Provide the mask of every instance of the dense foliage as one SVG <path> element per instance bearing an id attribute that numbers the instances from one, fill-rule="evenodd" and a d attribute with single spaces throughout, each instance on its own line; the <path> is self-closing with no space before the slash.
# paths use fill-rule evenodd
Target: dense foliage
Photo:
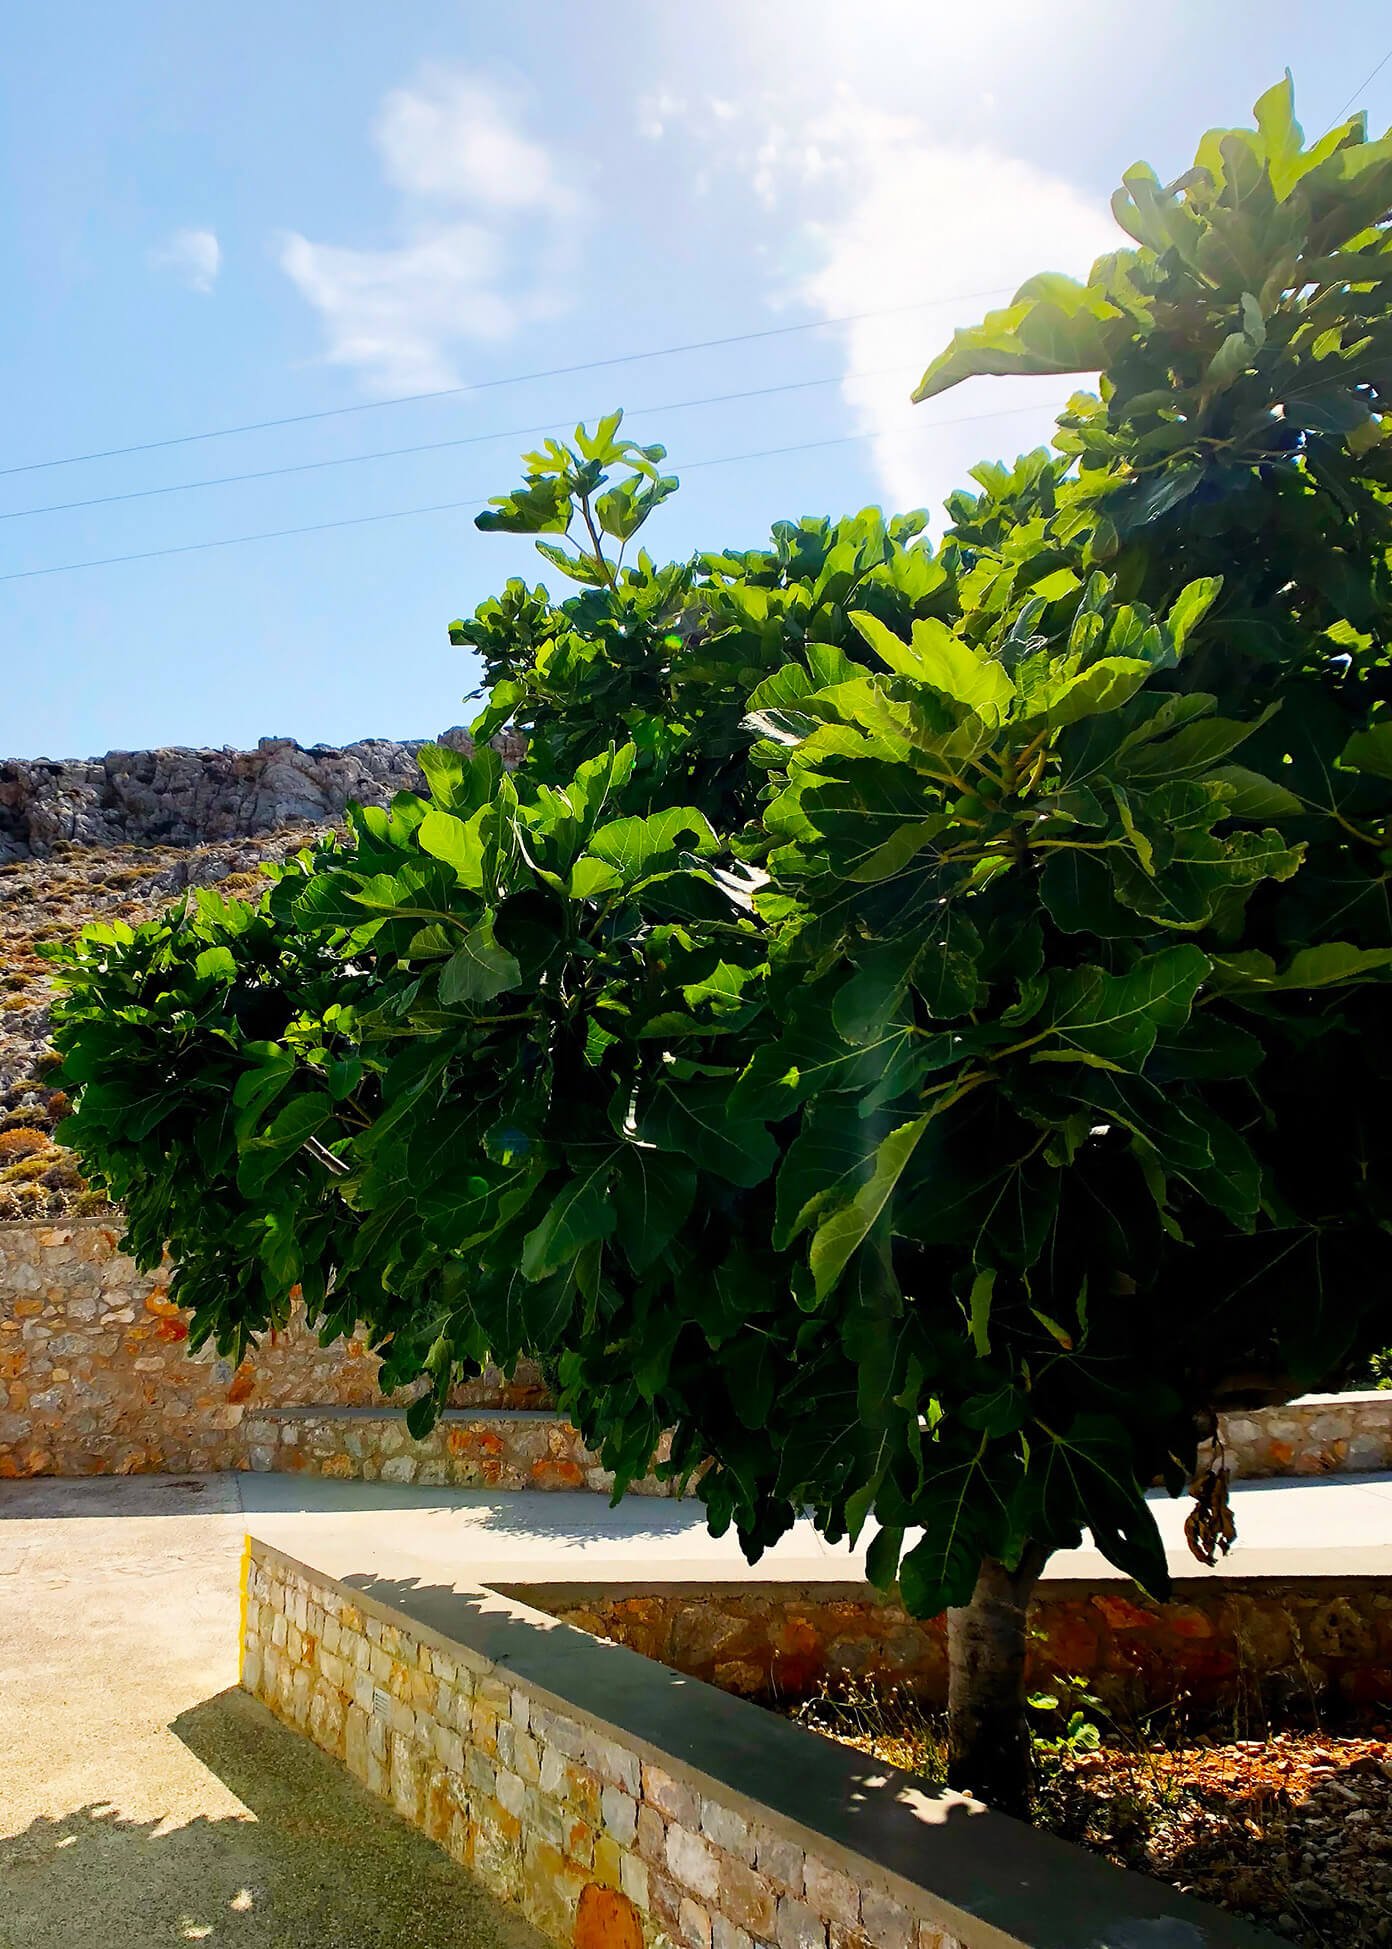
<path id="1" fill-rule="evenodd" d="M 560 536 L 542 551 L 584 588 L 566 603 L 516 582 L 453 633 L 480 653 L 491 693 L 477 730 L 521 729 L 524 762 L 427 749 L 428 801 L 405 796 L 283 867 L 258 905 L 202 894 L 156 923 L 93 929 L 68 957 L 59 1042 L 78 1109 L 63 1133 L 128 1214 L 132 1250 L 149 1263 L 169 1239 L 198 1334 L 228 1349 L 284 1316 L 295 1286 L 330 1333 L 360 1320 L 387 1353 L 386 1384 L 427 1373 L 423 1426 L 461 1365 L 537 1353 L 555 1362 L 563 1404 L 623 1479 L 645 1470 L 663 1429 L 711 1514 L 756 1553 L 808 1506 L 831 1538 L 877 1523 L 871 1568 L 922 1614 L 967 1601 L 980 1565 L 1093 1537 L 1110 1559 L 1159 1591 L 1165 1562 L 1140 1484 L 1185 1481 L 1214 1408 L 1330 1381 L 1388 1340 L 1392 741 L 1388 701 L 1392 141 L 1368 143 L 1357 120 L 1304 150 L 1284 86 L 1258 104 L 1258 131 L 1213 132 L 1176 185 L 1133 169 L 1114 207 L 1137 246 L 1101 260 L 1085 284 L 1040 277 L 928 368 L 921 398 L 976 372 L 1102 371 L 1099 393 L 1072 400 L 1052 452 L 978 469 L 935 553 L 919 517 L 782 524 L 768 550 L 622 566 L 623 548 L 675 484 L 611 422 L 529 458 L 527 482 L 480 525 Z"/>

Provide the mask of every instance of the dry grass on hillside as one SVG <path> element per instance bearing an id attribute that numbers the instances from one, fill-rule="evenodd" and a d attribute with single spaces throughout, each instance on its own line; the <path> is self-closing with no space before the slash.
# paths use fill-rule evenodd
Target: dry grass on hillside
<path id="1" fill-rule="evenodd" d="M 72 938 L 88 921 L 121 919 L 134 923 L 159 912 L 189 886 L 218 884 L 226 893 L 254 895 L 263 883 L 258 862 L 285 857 L 317 836 L 311 829 L 296 827 L 268 835 L 185 848 L 162 847 L 66 848 L 49 858 L 0 864 L 0 1219 L 46 1219 L 104 1208 L 103 1197 L 85 1185 L 70 1153 L 52 1141 L 51 1133 L 68 1109 L 67 1099 L 51 1080 L 56 1060 L 49 1043 L 51 970 L 35 950 L 40 943 Z"/>

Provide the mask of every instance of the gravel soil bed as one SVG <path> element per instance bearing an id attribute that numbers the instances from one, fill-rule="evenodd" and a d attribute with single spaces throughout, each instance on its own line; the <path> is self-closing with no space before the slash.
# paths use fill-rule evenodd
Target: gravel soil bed
<path id="1" fill-rule="evenodd" d="M 1128 1869 L 1150 1874 L 1308 1949 L 1375 1949 L 1392 1944 L 1392 1726 L 1377 1723 L 1354 1733 L 1280 1730 L 1260 1739 L 1227 1738 L 1109 1728 L 1093 1751 L 1061 1737 L 1038 1748 L 1036 1823 Z M 903 1694 L 858 1691 L 813 1699 L 790 1714 L 807 1727 L 940 1785 L 945 1773 L 944 1723 Z"/>
<path id="2" fill-rule="evenodd" d="M 1164 1750 L 1108 1748 L 1057 1762 L 1041 1779 L 1039 1818 L 1054 1831 L 1126 1867 L 1145 1871 L 1312 1949 L 1363 1949 L 1363 1945 L 1392 1944 L 1392 1743 L 1383 1738 L 1339 1738 L 1318 1734 L 1277 1734 L 1266 1740 Z"/>

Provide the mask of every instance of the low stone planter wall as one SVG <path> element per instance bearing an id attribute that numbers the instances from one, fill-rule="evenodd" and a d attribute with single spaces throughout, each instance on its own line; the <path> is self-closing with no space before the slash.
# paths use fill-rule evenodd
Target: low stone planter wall
<path id="1" fill-rule="evenodd" d="M 1045 1690 L 1059 1677 L 1080 1672 L 1109 1709 L 1129 1716 L 1182 1701 L 1198 1716 L 1241 1709 L 1258 1725 L 1265 1713 L 1305 1715 L 1392 1703 L 1392 1580 L 1209 1577 L 1179 1581 L 1170 1603 L 1157 1604 L 1120 1579 L 1113 1588 L 1060 1579 L 1042 1582 L 1031 1608 L 1030 1682 Z M 733 1693 L 768 1703 L 795 1704 L 820 1692 L 867 1680 L 902 1687 L 936 1709 L 946 1705 L 948 1671 L 945 1620 L 919 1621 L 862 1583 L 811 1586 L 744 1581 L 737 1584 L 551 1585 L 507 1583 L 503 1591 L 556 1618 Z"/>
<path id="2" fill-rule="evenodd" d="M 590 1490 L 611 1494 L 614 1481 L 569 1422 L 544 1411 L 461 1408 L 447 1411 L 428 1436 L 415 1441 L 407 1429 L 404 1409 L 303 1407 L 256 1414 L 243 1425 L 246 1459 L 241 1465 L 257 1470 L 309 1473 L 339 1478 L 505 1490 Z M 631 1484 L 630 1493 L 668 1496 L 676 1491 L 673 1483 L 649 1476 Z"/>
<path id="3" fill-rule="evenodd" d="M 1226 1915 L 951 1794 L 930 1794 L 911 1778 L 491 1592 L 412 1592 L 413 1579 L 341 1581 L 250 1538 L 244 1576 L 242 1685 L 336 1760 L 565 1949 L 639 1949 L 680 1943 L 711 1949 L 1078 1949 L 1078 1945 L 1176 1944 L 1188 1949 L 1273 1949 L 1272 1939 Z"/>

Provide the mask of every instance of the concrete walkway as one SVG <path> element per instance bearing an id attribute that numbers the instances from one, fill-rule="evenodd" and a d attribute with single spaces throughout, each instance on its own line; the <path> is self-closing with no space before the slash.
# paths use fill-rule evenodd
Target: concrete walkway
<path id="1" fill-rule="evenodd" d="M 142 1477 L 0 1483 L 0 1520 L 20 1518 L 28 1546 L 0 1527 L 0 1589 L 18 1551 L 51 1548 L 57 1534 L 72 1535 L 71 1518 L 121 1520 L 108 1535 L 128 1549 L 162 1544 L 169 1564 L 185 1551 L 236 1553 L 247 1530 L 300 1556 L 331 1548 L 338 1563 L 359 1552 L 363 1571 L 404 1553 L 469 1583 L 661 1580 L 822 1582 L 862 1578 L 864 1551 L 826 1544 L 808 1521 L 802 1521 L 750 1571 L 734 1535 L 711 1537 L 699 1501 L 631 1496 L 615 1508 L 590 1492 L 506 1492 L 345 1481 L 311 1476 L 241 1474 L 185 1479 Z M 1231 1555 L 1210 1573 L 1192 1559 L 1182 1534 L 1189 1503 L 1158 1493 L 1150 1498 L 1176 1577 L 1392 1576 L 1392 1473 L 1236 1483 L 1231 1491 L 1238 1538 Z M 1048 1579 L 1125 1580 L 1096 1550 L 1087 1546 L 1055 1555 L 1044 1573 Z M 196 1520 L 168 1529 L 170 1516 Z"/>
<path id="2" fill-rule="evenodd" d="M 612 1509 L 603 1497 L 587 1492 L 494 1492 L 269 1475 L 239 1477 L 247 1530 L 329 1570 L 328 1557 L 366 1572 L 408 1556 L 469 1584 L 583 1581 L 861 1581 L 865 1549 L 829 1545 L 803 1520 L 750 1570 L 733 1532 L 716 1539 L 707 1532 L 700 1502 L 633 1496 Z M 1175 1577 L 1392 1576 L 1392 1474 L 1236 1483 L 1231 1493 L 1239 1540 L 1229 1556 L 1211 1573 L 1192 1558 L 1182 1532 L 1190 1503 L 1157 1492 L 1151 1500 Z M 1046 1579 L 1126 1580 L 1091 1546 L 1055 1555 L 1045 1570 Z"/>
<path id="3" fill-rule="evenodd" d="M 438 1849 L 395 1817 L 339 1768 L 235 1689 L 238 1563 L 247 1519 L 237 1478 L 0 1485 L 0 1949 L 152 1949 L 198 1942 L 238 1949 L 541 1949 L 535 1932 L 483 1893 Z"/>
<path id="4" fill-rule="evenodd" d="M 228 1474 L 200 1477 L 45 1478 L 0 1484 L 0 1526 L 0 1556 L 0 1585 L 24 1564 L 43 1578 L 41 1564 L 75 1521 L 120 1523 L 99 1533 L 108 1544 L 139 1552 L 154 1547 L 170 1568 L 220 1552 L 236 1556 L 246 1531 L 286 1547 L 321 1536 L 381 1537 L 389 1547 L 448 1562 L 472 1579 L 614 1575 L 681 1581 L 695 1574 L 720 1581 L 752 1575 L 758 1580 L 808 1581 L 862 1575 L 864 1551 L 829 1545 L 803 1520 L 750 1572 L 734 1535 L 711 1537 L 698 1500 L 631 1496 L 615 1508 L 591 1492 L 506 1492 L 349 1481 L 304 1475 Z M 1392 1575 L 1392 1473 L 1238 1482 L 1231 1488 L 1238 1542 L 1215 1576 Z M 1150 1498 L 1175 1575 L 1205 1574 L 1188 1553 L 1182 1527 L 1190 1503 L 1157 1492 Z M 1044 1576 L 1067 1579 L 1122 1576 L 1088 1546 L 1054 1556 Z"/>
<path id="5" fill-rule="evenodd" d="M 238 1556 L 247 1529 L 337 1574 L 408 1572 L 429 1583 L 609 1581 L 844 1581 L 860 1575 L 859 1553 L 829 1547 L 804 1522 L 750 1573 L 733 1537 L 710 1538 L 698 1503 L 633 1497 L 612 1511 L 598 1495 L 441 1490 L 280 1475 L 0 1483 L 0 1949 L 134 1949 L 198 1941 L 254 1949 L 456 1949 L 456 1944 L 534 1949 L 539 1938 L 474 1888 L 445 1856 L 235 1690 Z M 1203 1572 L 1182 1543 L 1184 1505 L 1159 1498 L 1156 1513 L 1181 1576 L 1392 1576 L 1392 1475 L 1240 1484 L 1233 1491 L 1240 1543 L 1220 1571 Z M 1100 1579 L 1117 1575 L 1089 1549 L 1056 1556 L 1047 1576 Z"/>

